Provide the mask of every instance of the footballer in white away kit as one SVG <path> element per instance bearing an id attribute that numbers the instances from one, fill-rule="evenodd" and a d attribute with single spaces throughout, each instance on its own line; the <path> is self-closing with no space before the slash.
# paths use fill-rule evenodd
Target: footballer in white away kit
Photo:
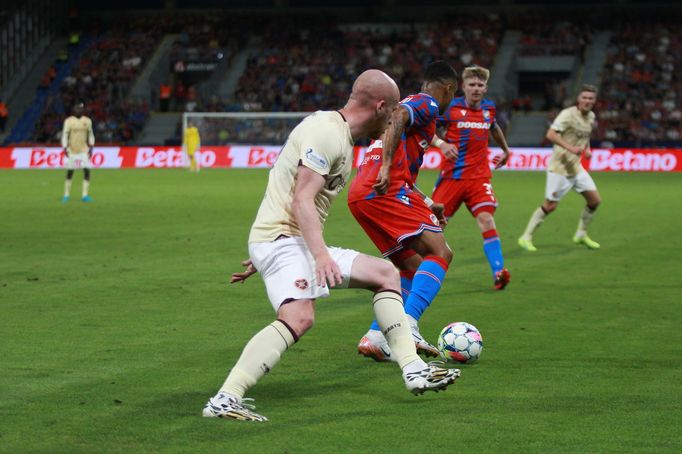
<path id="1" fill-rule="evenodd" d="M 84 173 L 84 177 L 82 189 L 82 202 L 89 202 L 93 199 L 89 196 L 90 170 L 90 159 L 95 140 L 91 119 L 84 115 L 84 105 L 78 102 L 73 109 L 73 115 L 68 117 L 64 122 L 62 133 L 61 143 L 67 159 L 66 164 L 67 172 L 62 202 L 68 202 L 70 198 L 70 194 L 73 176 L 76 169 L 83 169 Z"/>
<path id="2" fill-rule="evenodd" d="M 519 246 L 528 251 L 533 252 L 537 250 L 532 241 L 533 234 L 544 220 L 546 216 L 555 210 L 560 200 L 572 189 L 584 196 L 586 204 L 581 214 L 577 231 L 573 239 L 574 243 L 584 245 L 590 249 L 597 249 L 601 246 L 587 235 L 587 229 L 601 201 L 596 185 L 589 174 L 582 165 L 581 158 L 583 154 L 587 157 L 592 157 L 589 141 L 596 115 L 591 111 L 596 102 L 597 88 L 591 85 L 583 85 L 577 98 L 577 105 L 562 110 L 551 125 L 545 137 L 554 144 L 552 155 L 548 166 L 545 196 L 543 204 L 533 213 L 523 234 L 518 240 Z"/>
<path id="3" fill-rule="evenodd" d="M 403 372 L 406 388 L 416 395 L 428 390 L 446 389 L 459 375 L 459 370 L 442 368 L 438 363 L 427 364 L 417 355 L 411 332 L 404 313 L 398 272 L 390 262 L 342 248 L 327 247 L 322 234 L 322 228 L 332 202 L 347 183 L 351 171 L 354 140 L 366 137 L 379 138 L 398 102 L 399 90 L 394 81 L 380 70 L 367 70 L 357 78 L 346 106 L 338 111 L 319 111 L 303 120 L 291 133 L 279 157 L 270 172 L 266 192 L 249 236 L 249 260 L 245 261 L 246 271 L 234 274 L 232 282 L 243 281 L 258 270 L 263 278 L 270 302 L 276 312 L 276 320 L 266 326 L 251 338 L 217 394 L 205 405 L 203 416 L 255 421 L 266 421 L 244 397 L 245 392 L 277 364 L 282 354 L 303 336 L 313 325 L 315 299 L 329 295 L 329 287 L 350 288 L 365 288 L 374 292 L 373 309 L 377 320 Z"/>

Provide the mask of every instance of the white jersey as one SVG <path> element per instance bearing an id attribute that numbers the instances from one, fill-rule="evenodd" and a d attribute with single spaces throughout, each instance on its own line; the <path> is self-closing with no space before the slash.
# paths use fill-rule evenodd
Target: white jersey
<path id="1" fill-rule="evenodd" d="M 325 222 L 332 202 L 343 189 L 349 178 L 353 160 L 353 141 L 348 123 L 338 111 L 318 111 L 306 118 L 292 130 L 278 158 L 270 172 L 266 192 L 249 235 L 249 243 L 274 241 L 279 235 L 294 236 L 302 236 L 299 225 L 293 212 L 292 205 L 299 165 L 303 165 L 325 177 L 326 182 L 323 189 L 315 196 L 315 203 L 321 224 Z"/>

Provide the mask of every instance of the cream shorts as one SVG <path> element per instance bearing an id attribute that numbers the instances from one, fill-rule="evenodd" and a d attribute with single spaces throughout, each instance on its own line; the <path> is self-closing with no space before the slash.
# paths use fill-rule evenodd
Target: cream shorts
<path id="1" fill-rule="evenodd" d="M 66 168 L 70 170 L 76 170 L 86 168 L 90 168 L 90 161 L 88 153 L 70 153 L 67 160 L 66 164 Z"/>
<path id="2" fill-rule="evenodd" d="M 547 171 L 545 198 L 548 200 L 558 202 L 572 189 L 579 193 L 586 191 L 596 191 L 596 186 L 593 180 L 587 171 L 582 171 L 574 176 L 570 177 Z"/>
<path id="3" fill-rule="evenodd" d="M 302 237 L 291 237 L 265 243 L 249 243 L 249 254 L 253 264 L 260 274 L 265 284 L 268 296 L 273 307 L 276 312 L 283 302 L 292 299 L 313 299 L 329 296 L 329 288 L 325 286 L 317 286 L 315 275 L 314 260 Z M 359 252 L 352 250 L 333 247 L 328 247 L 330 255 L 340 268 L 343 278 L 343 283 L 333 288 L 348 288 L 353 263 Z"/>

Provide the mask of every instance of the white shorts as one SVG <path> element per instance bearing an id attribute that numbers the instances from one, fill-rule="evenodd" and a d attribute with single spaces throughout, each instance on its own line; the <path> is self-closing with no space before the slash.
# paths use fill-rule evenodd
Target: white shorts
<path id="1" fill-rule="evenodd" d="M 250 258 L 263 279 L 272 306 L 276 312 L 284 301 L 294 299 L 313 299 L 329 296 L 329 288 L 325 286 L 317 286 L 315 275 L 314 260 L 302 237 L 291 237 L 265 243 L 249 243 L 249 250 Z M 339 265 L 343 278 L 343 283 L 334 288 L 348 288 L 352 265 L 359 252 L 352 250 L 333 247 L 327 247 L 332 258 Z"/>
<path id="2" fill-rule="evenodd" d="M 558 202 L 572 189 L 579 193 L 586 191 L 596 191 L 597 189 L 593 180 L 587 171 L 583 171 L 572 177 L 562 175 L 548 171 L 547 173 L 545 197 L 548 200 Z"/>
<path id="3" fill-rule="evenodd" d="M 67 170 L 75 170 L 87 168 L 90 169 L 90 161 L 88 153 L 70 153 L 67 160 L 66 165 Z"/>

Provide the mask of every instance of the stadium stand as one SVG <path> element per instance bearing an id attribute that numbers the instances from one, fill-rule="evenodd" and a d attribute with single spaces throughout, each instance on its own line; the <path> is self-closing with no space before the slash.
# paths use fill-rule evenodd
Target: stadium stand
<path id="1" fill-rule="evenodd" d="M 611 44 L 599 53 L 604 58 L 585 62 L 595 37 L 606 30 L 604 18 L 586 17 L 583 11 L 523 9 L 515 12 L 501 7 L 494 13 L 448 15 L 431 22 L 389 21 L 357 23 L 331 14 L 323 23 L 302 14 L 257 17 L 259 27 L 250 27 L 256 16 L 241 12 L 168 12 L 116 18 L 111 25 L 91 25 L 43 77 L 35 99 L 9 137 L 11 143 L 58 143 L 61 125 L 72 104 L 80 98 L 86 102 L 95 123 L 99 143 L 134 144 L 152 111 L 265 112 L 307 111 L 336 108 L 342 93 L 346 93 L 354 76 L 368 67 L 379 67 L 395 77 L 404 95 L 418 91 L 423 65 L 436 58 L 448 60 L 460 73 L 464 67 L 476 63 L 494 69 L 501 43 L 514 31 L 520 36 L 512 46 L 515 60 L 542 58 L 548 61 L 572 58 L 569 68 L 554 72 L 546 68 L 529 79 L 523 69 L 511 66 L 493 96 L 498 106 L 498 120 L 503 127 L 523 117 L 544 129 L 544 119 L 572 101 L 578 82 L 599 82 L 601 91 L 597 112 L 599 123 L 595 143 L 620 144 L 680 144 L 681 124 L 679 71 L 682 49 L 679 37 L 675 33 L 676 17 L 634 20 L 622 12 L 607 25 L 615 31 L 601 42 Z M 250 142 L 255 139 L 270 143 L 283 141 L 291 123 L 280 120 L 259 120 L 249 126 L 234 121 L 228 128 L 211 119 L 205 123 L 204 143 Z M 131 90 L 161 41 L 173 36 L 168 57 L 158 63 L 162 77 L 143 96 Z M 215 81 L 230 70 L 236 82 L 229 93 L 215 91 Z M 581 80 L 582 67 L 588 63 L 603 71 L 599 80 Z M 514 145 L 538 145 L 544 139 L 536 132 Z M 175 131 L 168 131 L 166 144 L 180 143 L 180 124 Z M 246 64 L 237 71 L 231 63 L 238 53 Z M 161 104 L 158 90 L 162 84 L 171 96 Z"/>
<path id="2" fill-rule="evenodd" d="M 163 33 L 163 27 L 154 18 L 132 17 L 111 24 L 105 28 L 96 25 L 86 32 L 81 42 L 82 50 L 72 55 L 64 67 L 68 73 L 63 77 L 56 77 L 47 89 L 47 96 L 42 114 L 31 136 L 31 141 L 50 143 L 59 142 L 62 121 L 77 101 L 84 101 L 95 125 L 99 143 L 129 143 L 142 128 L 149 112 L 145 101 L 129 101 L 127 97 L 132 84 Z"/>
<path id="3" fill-rule="evenodd" d="M 676 30 L 680 26 L 676 19 L 660 20 L 647 20 L 625 21 L 612 38 L 602 81 L 597 109 L 598 121 L 597 141 L 607 144 L 617 143 L 626 146 L 642 146 L 659 145 L 680 146 L 682 142 L 682 79 L 679 74 L 682 69 L 682 40 Z"/>

